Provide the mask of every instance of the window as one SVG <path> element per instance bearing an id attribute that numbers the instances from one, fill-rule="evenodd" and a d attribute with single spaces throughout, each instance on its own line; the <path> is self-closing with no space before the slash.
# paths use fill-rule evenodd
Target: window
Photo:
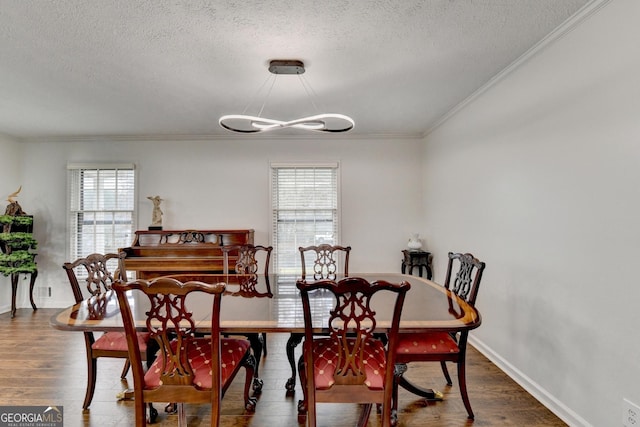
<path id="1" fill-rule="evenodd" d="M 296 165 L 282 165 L 272 164 L 271 192 L 272 200 L 272 233 L 275 258 L 273 267 L 278 274 L 297 274 L 300 270 L 300 259 L 298 247 L 324 243 L 331 244 L 339 244 L 338 173 L 338 163 L 330 164 Z"/>
<path id="2" fill-rule="evenodd" d="M 101 253 L 117 252 L 119 248 L 126 247 L 131 244 L 136 227 L 136 213 L 135 208 L 136 192 L 134 164 L 106 165 L 91 165 L 71 164 L 67 166 L 68 172 L 69 211 L 68 219 L 69 259 L 74 260 L 96 252 Z"/>

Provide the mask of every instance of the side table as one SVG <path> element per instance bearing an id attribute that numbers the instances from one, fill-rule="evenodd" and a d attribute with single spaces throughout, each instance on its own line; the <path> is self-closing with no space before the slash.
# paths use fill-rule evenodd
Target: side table
<path id="1" fill-rule="evenodd" d="M 409 268 L 409 274 L 412 274 L 414 267 L 418 267 L 419 276 L 422 277 L 423 273 L 423 267 L 426 271 L 426 278 L 432 280 L 431 257 L 430 252 L 419 250 L 402 250 L 403 256 L 401 271 L 404 275 L 408 266 Z"/>

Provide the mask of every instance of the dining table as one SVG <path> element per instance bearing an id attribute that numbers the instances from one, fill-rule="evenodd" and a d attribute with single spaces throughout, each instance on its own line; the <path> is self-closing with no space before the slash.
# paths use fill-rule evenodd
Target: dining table
<path id="1" fill-rule="evenodd" d="M 193 274 L 167 275 L 183 282 L 194 280 L 210 283 L 224 282 L 227 286 L 222 299 L 220 314 L 221 332 L 225 334 L 268 333 L 286 333 L 302 337 L 305 328 L 300 293 L 295 284 L 302 278 L 296 274 Z M 411 284 L 404 303 L 400 324 L 400 333 L 409 333 L 435 331 L 455 332 L 474 329 L 481 325 L 481 316 L 477 309 L 449 290 L 433 281 L 421 277 L 397 273 L 350 273 L 349 277 L 361 277 L 369 281 L 383 280 L 393 283 L 405 281 Z M 50 324 L 53 328 L 68 331 L 123 331 L 124 327 L 115 292 L 109 291 L 99 296 L 92 297 L 59 311 L 51 317 Z M 315 333 L 329 333 L 327 318 L 334 303 L 333 294 L 326 292 L 316 292 L 311 295 L 313 324 Z M 385 333 L 390 326 L 393 306 L 386 293 L 379 293 L 371 304 L 376 313 L 376 332 Z M 206 333 L 210 328 L 210 317 L 211 303 L 201 297 L 187 302 L 195 320 L 197 330 Z M 142 331 L 146 326 L 145 301 L 133 300 L 132 309 Z M 421 389 L 413 384 L 399 384 L 426 398 L 437 399 L 443 395 L 431 389 Z M 291 364 L 292 374 L 285 387 L 290 391 L 297 374 L 295 364 Z M 335 280 L 340 280 L 344 275 L 337 275 Z M 300 343 L 294 340 L 292 347 Z"/>

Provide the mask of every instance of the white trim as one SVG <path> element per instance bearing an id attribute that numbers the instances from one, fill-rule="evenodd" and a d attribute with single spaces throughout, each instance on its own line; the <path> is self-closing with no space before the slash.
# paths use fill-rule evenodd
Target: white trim
<path id="1" fill-rule="evenodd" d="M 474 101 L 482 94 L 514 72 L 532 58 L 573 30 L 581 23 L 612 0 L 592 0 L 553 31 L 546 36 L 491 79 L 468 97 L 459 103 L 446 113 L 430 127 L 425 132 L 423 137 L 425 137 L 442 125 L 461 110 Z"/>
<path id="2" fill-rule="evenodd" d="M 136 168 L 134 163 L 67 163 L 67 170 L 88 169 L 131 169 L 135 170 Z"/>
<path id="3" fill-rule="evenodd" d="M 570 426 L 594 427 L 574 411 L 568 407 L 540 385 L 510 363 L 482 341 L 469 334 L 468 342 L 508 376 L 522 387 L 543 405 Z"/>
<path id="4" fill-rule="evenodd" d="M 339 162 L 289 162 L 285 163 L 271 162 L 270 165 L 270 169 L 277 168 L 313 168 L 311 167 L 320 168 L 332 168 L 339 169 Z"/>

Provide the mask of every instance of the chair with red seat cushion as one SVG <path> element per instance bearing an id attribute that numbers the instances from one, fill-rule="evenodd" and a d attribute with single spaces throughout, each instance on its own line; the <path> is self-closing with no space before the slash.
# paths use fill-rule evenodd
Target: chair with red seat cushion
<path id="1" fill-rule="evenodd" d="M 314 282 L 298 281 L 297 286 L 301 293 L 305 327 L 305 337 L 302 355 L 299 361 L 299 369 L 304 398 L 298 405 L 299 415 L 307 414 L 309 427 L 316 427 L 316 404 L 321 402 L 340 403 L 345 402 L 366 404 L 359 420 L 359 425 L 366 425 L 373 404 L 382 405 L 382 427 L 392 426 L 391 402 L 393 389 L 395 352 L 401 312 L 405 296 L 410 287 L 408 282 L 393 284 L 383 281 L 369 282 L 362 278 L 350 277 L 338 281 L 322 280 Z M 392 313 L 392 319 L 388 332 L 388 346 L 374 336 L 376 325 L 376 313 L 371 304 L 371 300 L 378 292 L 395 294 L 388 306 Z M 330 313 L 327 325 L 314 324 L 311 320 L 318 317 L 318 310 L 325 310 Z M 328 336 L 314 334 L 314 330 L 323 326 L 329 330 Z"/>
<path id="2" fill-rule="evenodd" d="M 313 272 L 309 279 L 318 280 L 323 279 L 336 280 L 338 275 L 348 276 L 351 246 L 345 246 L 325 244 L 321 244 L 298 248 L 301 260 L 301 276 L 303 280 L 307 278 L 307 269 Z M 286 348 L 287 356 L 291 369 L 292 373 L 285 386 L 289 393 L 295 391 L 296 379 L 295 349 L 302 339 L 304 334 L 292 333 L 287 343 Z"/>
<path id="3" fill-rule="evenodd" d="M 425 391 L 419 387 L 409 382 L 403 375 L 407 368 L 407 364 L 411 362 L 426 362 L 435 361 L 440 362 L 442 370 L 448 385 L 453 385 L 445 362 L 453 362 L 457 364 L 458 382 L 462 399 L 468 414 L 468 419 L 475 419 L 468 397 L 466 382 L 466 348 L 469 330 L 457 333 L 437 332 L 415 333 L 403 333 L 399 334 L 396 363 L 397 364 L 393 403 L 395 412 L 397 411 L 398 397 L 398 385 L 402 386 L 408 390 L 420 395 L 424 395 Z M 471 253 L 448 253 L 448 266 L 445 278 L 444 287 L 467 301 L 470 305 L 475 306 L 479 286 L 485 267 L 485 263 L 478 260 Z M 456 310 L 451 304 L 449 311 Z"/>
<path id="4" fill-rule="evenodd" d="M 222 247 L 224 274 L 234 273 L 246 276 L 246 282 L 240 284 L 244 292 L 242 293 L 244 297 L 249 297 L 250 283 L 255 282 L 251 276 L 257 276 L 258 274 L 269 275 L 270 258 L 273 247 L 267 246 L 248 244 L 242 245 L 227 245 Z M 261 392 L 263 386 L 263 382 L 259 377 L 259 368 L 261 360 L 263 354 L 267 356 L 267 340 L 266 333 L 250 333 L 244 334 L 250 341 L 256 360 L 256 364 L 254 376 L 253 389 L 257 393 Z M 270 293 L 264 294 L 255 293 L 255 297 L 268 296 L 273 296 Z"/>
<path id="5" fill-rule="evenodd" d="M 163 277 L 149 281 L 141 280 L 114 283 L 113 287 L 117 295 L 127 339 L 134 381 L 134 399 L 136 427 L 146 427 L 145 403 L 162 401 L 177 402 L 179 426 L 186 426 L 184 403 L 209 403 L 211 407 L 211 426 L 219 426 L 221 400 L 229 386 L 242 367 L 247 371 L 244 383 L 244 404 L 247 411 L 254 412 L 257 399 L 249 395 L 254 371 L 255 361 L 248 339 L 221 338 L 220 327 L 220 312 L 222 295 L 226 287 L 225 283 L 209 284 L 195 281 L 181 282 L 173 278 Z M 136 328 L 142 326 L 136 323 L 131 304 L 132 299 L 136 305 L 136 311 L 145 313 L 144 324 L 159 347 L 155 360 L 146 372 L 142 366 L 138 342 L 134 339 Z M 187 307 L 192 292 L 194 300 L 202 301 L 209 295 L 211 299 L 210 337 L 197 334 L 193 313 Z"/>
<path id="6" fill-rule="evenodd" d="M 88 309 L 93 311 L 95 316 L 104 316 L 107 308 L 104 304 L 107 299 L 103 298 L 110 289 L 115 280 L 119 279 L 120 273 L 118 269 L 118 255 L 114 253 L 101 254 L 93 253 L 84 258 L 80 258 L 72 262 L 67 262 L 62 265 L 67 274 L 76 303 L 88 300 Z M 88 371 L 88 382 L 83 405 L 83 409 L 89 409 L 95 391 L 97 370 L 97 360 L 102 357 L 119 358 L 126 359 L 120 378 L 125 379 L 130 366 L 127 342 L 124 332 L 106 332 L 96 338 L 93 332 L 84 332 Z M 149 334 L 145 332 L 140 332 L 136 335 L 139 342 L 140 351 L 146 354 Z M 84 293 L 80 285 L 81 280 L 86 283 L 86 290 Z"/>

